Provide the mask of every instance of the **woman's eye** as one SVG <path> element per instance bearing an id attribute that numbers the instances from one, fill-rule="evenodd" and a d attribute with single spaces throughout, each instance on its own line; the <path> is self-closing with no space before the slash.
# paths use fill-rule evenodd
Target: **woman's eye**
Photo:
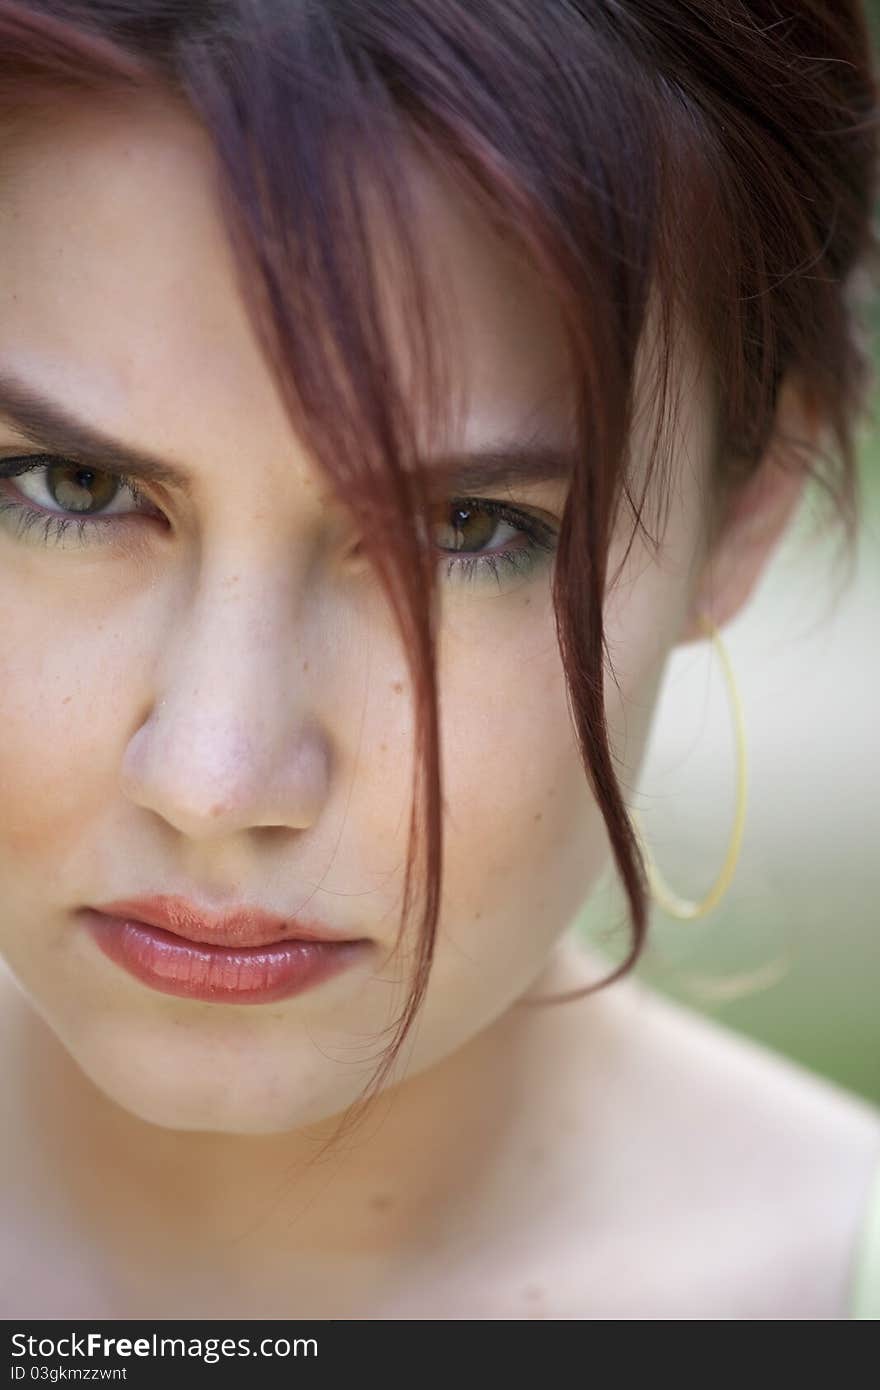
<path id="1" fill-rule="evenodd" d="M 556 550 L 557 537 L 554 528 L 535 516 L 491 499 L 453 498 L 441 506 L 435 542 L 446 562 L 446 578 L 469 581 L 492 576 L 500 586 L 504 573 L 526 575 Z"/>
<path id="2" fill-rule="evenodd" d="M 45 543 L 60 542 L 73 530 L 82 544 L 109 537 L 111 521 L 117 526 L 143 514 L 158 515 L 157 511 L 148 511 L 141 494 L 133 482 L 121 475 L 70 460 L 43 455 L 0 459 L 0 519 L 9 518 L 21 539 L 35 530 Z"/>
<path id="3" fill-rule="evenodd" d="M 19 485 L 19 490 L 30 500 L 45 503 L 45 497 L 40 498 L 39 493 L 48 494 L 52 502 L 62 509 L 82 513 L 103 511 L 120 492 L 120 480 L 117 476 L 73 463 L 60 463 L 42 467 L 23 477 L 27 480 Z M 36 479 L 35 474 L 39 471 L 44 475 L 42 479 Z"/>
<path id="4" fill-rule="evenodd" d="M 118 529 L 146 516 L 162 516 L 146 502 L 133 481 L 122 475 L 64 458 L 34 455 L 0 460 L 0 523 L 11 525 L 21 540 L 33 533 L 46 544 L 61 543 L 73 535 L 82 546 L 111 539 Z M 449 581 L 472 581 L 492 577 L 500 587 L 504 576 L 529 574 L 540 562 L 555 553 L 557 530 L 535 515 L 487 498 L 452 498 L 439 506 L 435 543 Z"/>

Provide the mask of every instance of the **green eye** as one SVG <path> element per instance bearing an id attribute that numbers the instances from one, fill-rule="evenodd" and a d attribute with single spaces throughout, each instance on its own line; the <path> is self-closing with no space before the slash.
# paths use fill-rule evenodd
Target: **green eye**
<path id="1" fill-rule="evenodd" d="M 60 507 L 79 513 L 95 510 L 99 511 L 110 503 L 120 490 L 120 480 L 114 475 L 72 463 L 62 462 L 45 466 L 46 486 L 53 499 Z"/>
<path id="2" fill-rule="evenodd" d="M 123 475 L 51 455 L 33 455 L 0 460 L 0 516 L 9 517 L 20 540 L 35 532 L 45 544 L 61 543 L 73 525 L 81 546 L 97 540 L 107 540 L 117 528 L 145 515 L 157 515 L 141 504 L 143 500 L 135 484 Z M 12 488 L 1 481 L 26 477 L 30 483 Z M 134 503 L 123 510 L 106 511 L 116 500 Z"/>
<path id="3" fill-rule="evenodd" d="M 441 506 L 438 548 L 442 557 L 447 555 L 446 576 L 450 579 L 463 579 L 468 582 L 492 575 L 501 586 L 503 574 L 527 575 L 544 558 L 556 551 L 556 535 L 552 528 L 538 518 L 505 504 L 487 499 L 453 498 Z M 504 527 L 515 539 L 513 543 L 487 548 Z"/>

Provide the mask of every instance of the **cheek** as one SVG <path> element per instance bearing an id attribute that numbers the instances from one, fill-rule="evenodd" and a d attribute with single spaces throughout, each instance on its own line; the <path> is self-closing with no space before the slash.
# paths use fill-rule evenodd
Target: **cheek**
<path id="1" fill-rule="evenodd" d="M 455 936 L 457 924 L 479 930 L 487 941 L 497 926 L 527 923 L 530 941 L 549 941 L 562 930 L 589 890 L 605 853 L 604 827 L 583 768 L 568 707 L 563 670 L 549 606 L 538 607 L 536 601 L 490 643 L 469 643 L 467 661 L 460 660 L 463 648 L 448 648 L 442 674 L 442 722 L 445 781 L 446 880 L 445 915 Z"/>
<path id="2" fill-rule="evenodd" d="M 530 607 L 497 603 L 491 624 L 486 614 L 480 633 L 457 624 L 454 638 L 446 628 L 440 650 L 441 725 L 444 778 L 444 851 L 442 900 L 434 960 L 414 1057 L 420 1065 L 454 1049 L 494 1019 L 534 984 L 558 940 L 572 924 L 608 859 L 607 836 L 580 759 L 570 713 L 551 609 L 533 598 Z"/>
<path id="3" fill-rule="evenodd" d="M 81 614 L 64 613 L 43 590 L 44 603 L 17 601 L 14 588 L 6 609 L 0 690 L 0 787 L 3 791 L 0 818 L 0 854 L 20 871 L 23 861 L 44 861 L 50 853 L 55 861 L 88 812 L 91 797 L 105 781 L 118 740 L 121 711 L 113 692 L 122 688 L 121 656 L 103 634 L 103 624 L 90 622 Z"/>

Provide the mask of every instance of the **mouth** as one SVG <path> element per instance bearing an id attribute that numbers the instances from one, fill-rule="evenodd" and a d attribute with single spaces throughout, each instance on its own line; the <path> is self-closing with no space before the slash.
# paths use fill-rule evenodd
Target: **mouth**
<path id="1" fill-rule="evenodd" d="M 116 901 L 78 911 L 79 918 L 103 954 L 142 983 L 160 992 L 215 1003 L 270 1003 L 310 990 L 371 954 L 374 943 L 368 938 L 344 938 L 316 921 L 301 922 L 249 907 L 213 916 L 182 899 L 166 896 Z"/>
<path id="2" fill-rule="evenodd" d="M 238 947 L 266 946 L 280 942 L 315 941 L 338 943 L 346 939 L 316 919 L 299 919 L 281 916 L 255 907 L 245 906 L 219 914 L 202 908 L 179 896 L 161 895 L 148 897 L 115 900 L 93 909 L 112 918 L 130 920 L 156 927 L 192 942 L 215 946 Z"/>

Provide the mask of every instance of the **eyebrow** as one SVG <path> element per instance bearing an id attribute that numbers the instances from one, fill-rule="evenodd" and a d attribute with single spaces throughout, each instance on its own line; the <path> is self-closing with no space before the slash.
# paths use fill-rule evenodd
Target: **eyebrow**
<path id="1" fill-rule="evenodd" d="M 489 491 L 502 485 L 525 487 L 530 484 L 571 480 L 577 451 L 574 446 L 557 445 L 536 441 L 500 440 L 491 444 L 479 445 L 468 451 L 444 454 L 427 460 L 426 467 L 429 485 L 462 495 Z"/>
<path id="2" fill-rule="evenodd" d="M 182 468 L 151 452 L 109 436 L 6 369 L 0 370 L 0 418 L 40 449 L 86 463 L 112 473 L 171 486 L 189 495 L 193 487 L 189 476 Z M 517 486 L 570 479 L 576 458 L 573 446 L 555 445 L 535 439 L 526 442 L 499 440 L 462 451 L 442 453 L 423 462 L 429 487 L 464 495 L 490 490 L 503 484 Z"/>
<path id="3" fill-rule="evenodd" d="M 144 480 L 171 485 L 188 493 L 191 489 L 190 479 L 183 470 L 152 453 L 115 439 L 99 430 L 32 386 L 5 370 L 0 370 L 0 417 L 35 445 L 50 452 L 70 457 L 74 461 L 83 460 L 109 472 L 124 473 Z"/>

